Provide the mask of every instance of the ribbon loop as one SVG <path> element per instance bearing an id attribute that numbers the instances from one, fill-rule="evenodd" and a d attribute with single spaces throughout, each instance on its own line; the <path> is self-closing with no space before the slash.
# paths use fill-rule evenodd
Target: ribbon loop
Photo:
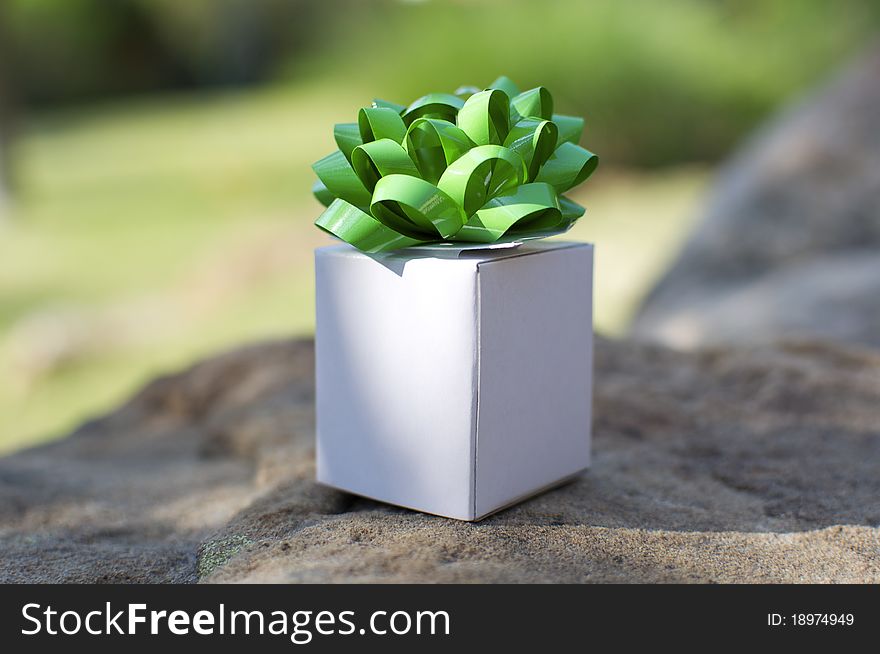
<path id="1" fill-rule="evenodd" d="M 560 145 L 542 168 L 536 179 L 553 185 L 559 193 L 563 193 L 584 181 L 594 171 L 598 164 L 598 157 L 584 148 L 566 141 Z"/>
<path id="2" fill-rule="evenodd" d="M 432 93 L 419 98 L 407 107 L 402 117 L 404 122 L 407 126 L 420 117 L 435 118 L 454 123 L 458 112 L 464 104 L 464 100 L 456 95 L 443 93 Z"/>
<path id="3" fill-rule="evenodd" d="M 582 135 L 584 128 L 584 118 L 557 114 L 553 114 L 552 120 L 558 128 L 559 132 L 559 142 L 569 142 L 577 145 Z"/>
<path id="4" fill-rule="evenodd" d="M 356 147 L 352 155 L 352 168 L 365 187 L 372 192 L 380 178 L 394 174 L 403 174 L 418 177 L 419 172 L 414 163 L 402 146 L 390 139 L 384 138 Z"/>
<path id="5" fill-rule="evenodd" d="M 517 120 L 521 117 L 535 117 L 547 120 L 552 119 L 553 111 L 553 101 L 552 97 L 547 89 L 543 87 L 536 87 L 536 88 L 525 91 L 511 99 L 511 113 Z"/>
<path id="6" fill-rule="evenodd" d="M 509 129 L 509 100 L 504 92 L 494 89 L 474 93 L 467 99 L 458 114 L 457 121 L 458 125 L 476 145 L 494 144 L 499 145 L 503 143 Z"/>
<path id="7" fill-rule="evenodd" d="M 473 148 L 450 165 L 443 174 L 438 183 L 438 187 L 444 191 L 462 207 L 466 215 L 471 215 L 492 198 L 514 189 L 525 181 L 526 173 L 525 165 L 520 156 L 508 148 L 495 145 L 485 145 Z"/>
<path id="8" fill-rule="evenodd" d="M 423 178 L 432 183 L 436 183 L 448 165 L 473 148 L 474 144 L 464 131 L 448 121 L 431 118 L 420 118 L 412 123 L 407 132 L 404 145 L 408 153 L 415 162 Z"/>
<path id="9" fill-rule="evenodd" d="M 326 189 L 336 197 L 344 200 L 360 208 L 368 207 L 370 203 L 370 193 L 363 184 L 344 155 L 341 151 L 336 151 L 313 164 L 312 168 Z"/>
<path id="10" fill-rule="evenodd" d="M 386 138 L 397 143 L 401 143 L 406 133 L 406 128 L 399 114 L 390 108 L 362 108 L 359 112 L 358 122 L 359 134 L 364 144 Z"/>
<path id="11" fill-rule="evenodd" d="M 374 190 L 371 207 L 372 213 L 382 222 L 406 235 L 418 238 L 421 235 L 435 238 L 448 238 L 460 230 L 466 219 L 461 207 L 443 191 L 425 180 L 405 175 L 389 175 L 379 180 Z"/>
<path id="12" fill-rule="evenodd" d="M 335 197 L 333 193 L 329 191 L 320 179 L 314 182 L 312 186 L 312 192 L 323 206 L 328 207 L 334 201 Z"/>
<path id="13" fill-rule="evenodd" d="M 319 228 L 365 252 L 375 253 L 424 244 L 430 241 L 407 237 L 386 226 L 369 214 L 340 199 L 335 199 L 315 222 Z"/>
<path id="14" fill-rule="evenodd" d="M 350 161 L 352 152 L 354 148 L 363 143 L 357 123 L 341 123 L 334 126 L 334 139 L 339 149 L 347 160 Z"/>
<path id="15" fill-rule="evenodd" d="M 563 218 L 568 222 L 572 223 L 585 214 L 585 208 L 577 203 L 562 195 L 559 195 L 558 198 Z"/>
<path id="16" fill-rule="evenodd" d="M 500 76 L 487 87 L 490 89 L 497 89 L 503 92 L 511 99 L 520 94 L 520 88 L 511 80 L 505 76 Z"/>
<path id="17" fill-rule="evenodd" d="M 522 229 L 527 225 L 533 229 L 552 230 L 562 222 L 562 216 L 555 191 L 549 184 L 533 183 L 518 187 L 514 193 L 494 198 L 472 216 L 454 239 L 481 242 L 494 242 L 512 230 Z"/>
<path id="18" fill-rule="evenodd" d="M 523 118 L 513 127 L 503 144 L 521 155 L 528 168 L 528 181 L 534 181 L 540 169 L 553 153 L 556 147 L 558 138 L 558 127 L 551 121 L 532 118 Z"/>
<path id="19" fill-rule="evenodd" d="M 374 108 L 386 108 L 391 109 L 399 115 L 401 115 L 406 108 L 406 106 L 385 100 L 376 98 L 372 101 L 371 106 Z"/>

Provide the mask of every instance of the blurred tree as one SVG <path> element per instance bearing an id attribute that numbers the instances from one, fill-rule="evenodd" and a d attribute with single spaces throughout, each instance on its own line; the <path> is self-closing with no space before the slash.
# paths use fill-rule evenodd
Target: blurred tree
<path id="1" fill-rule="evenodd" d="M 8 8 L 10 32 L 23 100 L 31 105 L 77 102 L 102 97 L 176 89 L 245 84 L 263 81 L 298 53 L 314 38 L 313 22 L 323 19 L 341 5 L 326 7 L 321 2 L 303 0 L 116 0 L 0 0 Z"/>
<path id="2" fill-rule="evenodd" d="M 315 24 L 327 20 L 328 14 L 340 9 L 343 2 L 323 3 L 312 0 L 187 0 L 134 0 L 146 12 L 163 46 L 186 72 L 191 83 L 195 86 L 248 84 L 263 80 L 274 73 L 276 68 L 288 58 L 298 56 L 315 36 Z"/>
<path id="3" fill-rule="evenodd" d="M 10 80 L 10 63 L 9 42 L 6 36 L 3 6 L 0 6 L 0 221 L 6 216 L 8 207 L 12 184 L 11 144 L 13 130 L 13 85 Z"/>

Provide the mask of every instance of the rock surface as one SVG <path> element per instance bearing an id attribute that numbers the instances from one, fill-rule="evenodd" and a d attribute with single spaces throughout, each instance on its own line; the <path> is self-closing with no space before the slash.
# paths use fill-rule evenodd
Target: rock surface
<path id="1" fill-rule="evenodd" d="M 828 86 L 782 115 L 764 129 L 721 171 L 705 215 L 677 262 L 648 297 L 632 329 L 636 336 L 682 347 L 737 342 L 767 342 L 783 337 L 822 338 L 880 346 L 880 139 L 880 45 Z"/>
<path id="2" fill-rule="evenodd" d="M 0 581 L 196 582 L 263 581 L 306 582 L 589 582 L 594 581 L 743 582 L 880 582 L 880 355 L 872 350 L 803 343 L 743 350 L 718 349 L 689 354 L 625 342 L 598 342 L 594 468 L 577 481 L 475 524 L 422 515 L 323 488 L 314 483 L 313 349 L 310 341 L 260 344 L 214 358 L 180 374 L 156 380 L 116 412 L 86 424 L 67 439 L 0 459 Z"/>

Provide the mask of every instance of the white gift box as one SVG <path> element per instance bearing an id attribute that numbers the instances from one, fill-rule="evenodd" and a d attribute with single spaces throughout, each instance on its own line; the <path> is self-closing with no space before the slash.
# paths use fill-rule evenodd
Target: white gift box
<path id="1" fill-rule="evenodd" d="M 513 248 L 472 250 L 413 250 L 370 256 L 344 244 L 316 249 L 316 306 L 317 481 L 352 493 L 419 511 L 474 521 L 571 478 L 589 466 L 593 353 L 592 304 L 593 246 L 563 242 L 533 242 Z"/>

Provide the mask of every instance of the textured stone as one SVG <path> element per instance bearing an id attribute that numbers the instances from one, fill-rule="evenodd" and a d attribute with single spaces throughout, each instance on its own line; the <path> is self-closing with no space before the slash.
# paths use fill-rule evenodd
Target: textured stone
<path id="1" fill-rule="evenodd" d="M 821 338 L 880 346 L 880 129 L 880 50 L 878 46 L 824 88 L 779 116 L 757 134 L 720 172 L 705 214 L 676 263 L 645 300 L 632 329 L 636 336 L 681 347 L 740 342 L 768 342 L 781 338 Z"/>
<path id="2" fill-rule="evenodd" d="M 0 459 L 0 581 L 171 581 L 410 582 L 755 581 L 880 582 L 880 430 L 880 355 L 872 350 L 805 343 L 749 349 L 715 349 L 689 354 L 628 342 L 598 342 L 594 468 L 576 481 L 475 524 L 422 515 L 320 487 L 314 481 L 313 351 L 310 341 L 259 344 L 205 361 L 188 371 L 153 382 L 118 411 L 88 423 L 64 440 Z"/>

